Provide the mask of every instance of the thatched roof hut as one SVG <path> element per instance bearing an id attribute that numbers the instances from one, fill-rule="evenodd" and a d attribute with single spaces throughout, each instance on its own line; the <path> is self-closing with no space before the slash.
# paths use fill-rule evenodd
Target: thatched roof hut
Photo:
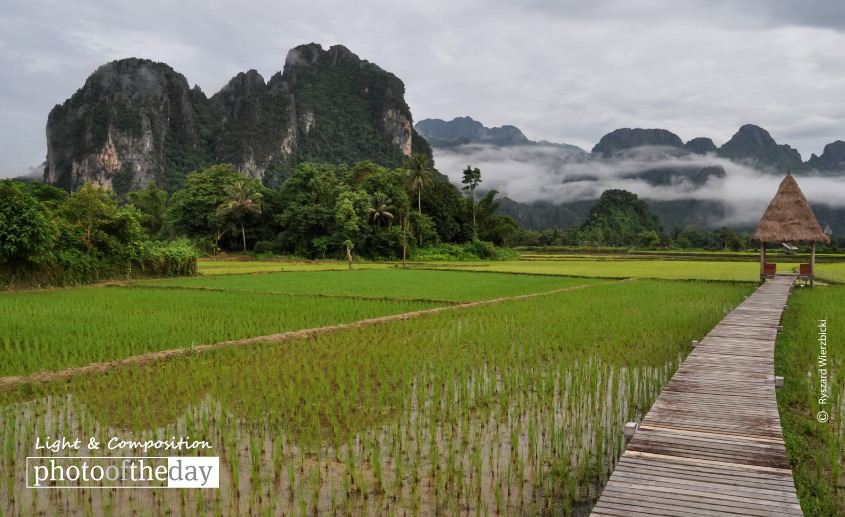
<path id="1" fill-rule="evenodd" d="M 762 283 L 767 278 L 773 278 L 776 270 L 776 264 L 766 264 L 766 243 L 773 242 L 808 241 L 812 243 L 810 263 L 800 265 L 798 279 L 810 280 L 810 286 L 814 285 L 815 253 L 815 241 L 830 243 L 830 238 L 821 228 L 806 199 L 792 175 L 788 173 L 780 185 L 775 197 L 770 203 L 750 240 L 761 243 L 761 270 L 760 277 Z"/>
<path id="2" fill-rule="evenodd" d="M 751 241 L 764 243 L 769 242 L 780 242 L 801 241 L 814 242 L 818 241 L 830 243 L 830 237 L 823 232 L 817 220 L 799 186 L 791 174 L 787 174 L 781 184 L 774 198 L 769 205 L 753 235 Z"/>

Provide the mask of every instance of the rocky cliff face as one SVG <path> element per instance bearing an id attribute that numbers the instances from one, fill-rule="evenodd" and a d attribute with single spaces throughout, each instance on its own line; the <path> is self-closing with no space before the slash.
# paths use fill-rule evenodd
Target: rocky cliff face
<path id="1" fill-rule="evenodd" d="M 57 105 L 49 115 L 46 129 L 48 150 L 45 168 L 45 182 L 68 189 L 75 189 L 88 181 L 123 192 L 142 187 L 153 178 L 165 184 L 170 179 L 166 173 L 169 168 L 178 167 L 179 162 L 207 161 L 211 147 L 198 131 L 207 100 L 199 89 L 191 90 L 186 79 L 165 64 L 133 58 L 113 62 L 102 66 L 90 76 L 83 87 L 61 105 Z"/>
<path id="2" fill-rule="evenodd" d="M 51 111 L 47 125 L 48 154 L 44 181 L 73 191 L 89 180 L 122 194 L 141 188 L 153 179 L 169 190 L 178 189 L 187 173 L 218 163 L 231 163 L 250 176 L 261 178 L 267 185 L 279 185 L 301 161 L 325 161 L 348 164 L 367 159 L 394 168 L 413 152 L 432 154 L 427 143 L 414 131 L 401 80 L 339 45 L 324 51 L 319 44 L 297 46 L 288 53 L 283 70 L 266 81 L 256 70 L 240 73 L 209 100 L 198 87 L 190 88 L 186 79 L 165 64 L 133 58 L 116 61 L 100 67 L 72 97 Z"/>

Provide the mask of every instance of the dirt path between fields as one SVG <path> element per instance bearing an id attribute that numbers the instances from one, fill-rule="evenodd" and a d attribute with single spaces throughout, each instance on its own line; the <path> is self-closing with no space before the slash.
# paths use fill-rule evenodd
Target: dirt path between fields
<path id="1" fill-rule="evenodd" d="M 0 390 L 10 390 L 27 383 L 44 383 L 55 381 L 68 380 L 73 376 L 104 373 L 123 366 L 133 365 L 144 366 L 160 361 L 188 355 L 194 355 L 224 347 L 241 346 L 263 343 L 283 342 L 298 338 L 305 338 L 340 330 L 373 325 L 398 320 L 406 320 L 425 315 L 504 302 L 538 297 L 600 285 L 606 285 L 637 280 L 637 277 L 594 284 L 582 285 L 558 289 L 550 291 L 479 301 L 459 303 L 453 305 L 398 314 L 315 328 L 305 329 L 198 346 L 191 348 L 182 348 L 142 354 L 119 360 L 89 364 L 81 367 L 72 367 L 56 371 L 42 371 L 23 376 L 8 376 L 0 378 Z"/>

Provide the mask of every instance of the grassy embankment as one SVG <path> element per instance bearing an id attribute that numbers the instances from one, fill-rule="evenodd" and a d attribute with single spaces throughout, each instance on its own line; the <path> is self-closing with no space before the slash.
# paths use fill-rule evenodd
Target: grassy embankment
<path id="1" fill-rule="evenodd" d="M 783 317 L 784 332 L 779 336 L 776 344 L 775 363 L 776 374 L 785 377 L 784 387 L 777 392 L 782 428 L 799 497 L 805 515 L 822 516 L 845 515 L 845 476 L 842 471 L 845 466 L 845 363 L 845 287 L 829 286 L 794 291 L 788 302 L 789 306 Z M 830 400 L 820 405 L 819 320 L 826 320 L 827 363 L 825 367 L 830 390 Z M 828 422 L 820 422 L 817 416 L 823 409 L 828 415 Z"/>

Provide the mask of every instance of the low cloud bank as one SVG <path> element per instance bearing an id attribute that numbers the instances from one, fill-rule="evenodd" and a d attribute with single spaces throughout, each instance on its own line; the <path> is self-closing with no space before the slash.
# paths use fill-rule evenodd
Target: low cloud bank
<path id="1" fill-rule="evenodd" d="M 481 144 L 471 144 L 452 149 L 435 149 L 435 159 L 438 170 L 448 176 L 453 183 L 460 185 L 462 172 L 468 164 L 481 169 L 484 189 L 497 189 L 500 194 L 520 202 L 548 201 L 557 204 L 574 201 L 596 199 L 606 189 L 625 189 L 647 200 L 671 201 L 688 199 L 725 202 L 725 215 L 709 221 L 714 225 L 740 225 L 758 222 L 775 193 L 783 177 L 782 172 L 757 169 L 750 164 L 742 164 L 712 155 L 687 154 L 674 148 L 646 147 L 632 149 L 619 156 L 610 159 L 574 154 L 560 148 L 540 146 L 498 147 Z M 824 204 L 837 208 L 845 208 L 845 177 L 823 177 L 812 174 L 795 176 L 810 204 Z M 653 170 L 678 170 L 669 176 L 670 180 L 658 183 L 637 176 Z M 722 166 L 726 175 L 711 175 L 704 181 L 696 181 L 692 175 L 704 167 Z"/>

